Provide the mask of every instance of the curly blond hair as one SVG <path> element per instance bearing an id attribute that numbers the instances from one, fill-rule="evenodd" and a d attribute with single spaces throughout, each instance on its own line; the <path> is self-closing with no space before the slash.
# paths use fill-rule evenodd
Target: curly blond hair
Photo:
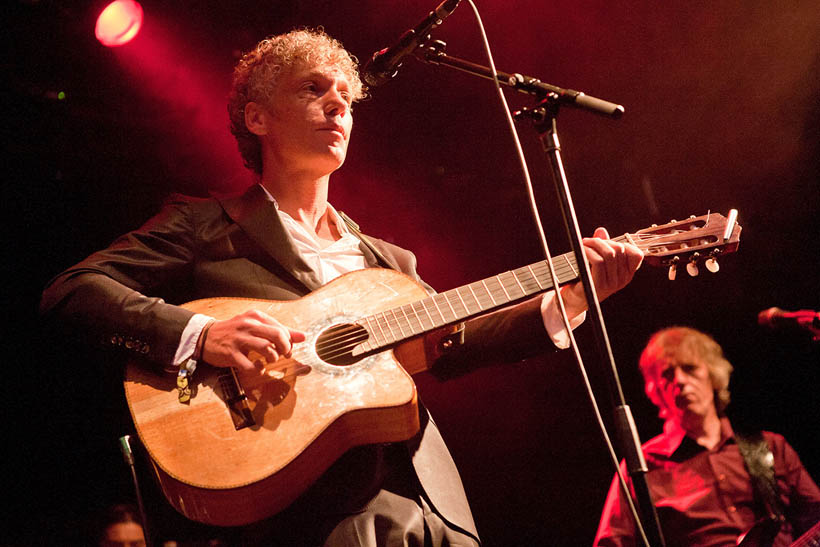
<path id="1" fill-rule="evenodd" d="M 645 382 L 645 391 L 650 400 L 659 408 L 659 415 L 663 420 L 670 415 L 661 396 L 659 383 L 662 365 L 673 359 L 679 362 L 689 362 L 702 361 L 707 365 L 715 395 L 715 403 L 718 414 L 722 416 L 730 401 L 729 382 L 733 367 L 724 356 L 721 346 L 710 336 L 693 328 L 674 326 L 656 332 L 650 339 L 641 355 L 639 363 Z"/>
<path id="2" fill-rule="evenodd" d="M 269 37 L 263 40 L 252 50 L 243 55 L 234 70 L 228 105 L 231 132 L 237 140 L 238 147 L 246 166 L 257 174 L 262 174 L 262 159 L 261 146 L 257 136 L 249 131 L 245 123 L 245 107 L 248 102 L 267 104 L 276 92 L 279 74 L 298 63 L 319 67 L 332 66 L 340 70 L 349 81 L 353 102 L 366 97 L 366 89 L 359 76 L 357 59 L 342 47 L 342 43 L 328 36 L 321 27 L 316 29 L 297 29 L 288 33 Z"/>

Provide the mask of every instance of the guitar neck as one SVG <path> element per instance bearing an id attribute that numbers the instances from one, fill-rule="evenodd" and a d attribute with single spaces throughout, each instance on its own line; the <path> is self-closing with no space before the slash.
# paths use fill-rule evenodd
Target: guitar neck
<path id="1" fill-rule="evenodd" d="M 548 261 L 544 260 L 434 295 L 424 299 L 363 318 L 356 322 L 370 333 L 369 339 L 360 346 L 363 353 L 381 350 L 404 340 L 496 310 L 553 288 Z M 578 279 L 579 273 L 574 253 L 566 253 L 553 258 L 558 283 L 562 284 Z M 613 239 L 617 241 L 630 241 L 627 235 Z"/>
<path id="2" fill-rule="evenodd" d="M 818 522 L 791 544 L 791 547 L 808 547 L 820 545 L 820 522 Z"/>

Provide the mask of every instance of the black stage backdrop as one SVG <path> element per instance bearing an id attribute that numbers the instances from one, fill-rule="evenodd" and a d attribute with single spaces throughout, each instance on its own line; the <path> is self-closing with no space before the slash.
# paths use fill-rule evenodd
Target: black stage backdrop
<path id="1" fill-rule="evenodd" d="M 819 309 L 820 15 L 815 2 L 728 1 L 716 3 L 592 2 L 484 1 L 480 7 L 500 70 L 528 74 L 625 105 L 626 115 L 617 122 L 565 108 L 558 119 L 565 163 L 582 229 L 587 234 L 600 224 L 616 234 L 694 214 L 738 208 L 743 231 L 738 252 L 721 260 L 721 272 L 669 282 L 664 271 L 643 268 L 630 286 L 604 303 L 603 310 L 624 387 L 643 441 L 658 433 L 661 426 L 643 392 L 635 360 L 652 331 L 675 323 L 712 332 L 734 364 L 732 418 L 746 425 L 783 432 L 816 478 L 820 477 L 820 446 L 817 442 L 819 346 L 799 333 L 766 330 L 755 324 L 758 311 L 771 307 Z M 4 543 L 83 543 L 93 516 L 111 503 L 134 498 L 116 438 L 128 432 L 117 368 L 108 356 L 85 350 L 74 340 L 41 331 L 35 314 L 40 291 L 51 276 L 145 220 L 171 191 L 204 195 L 211 189 L 237 188 L 248 182 L 225 126 L 224 96 L 235 56 L 264 36 L 304 25 L 322 25 L 362 59 L 393 41 L 435 7 L 425 2 L 228 1 L 144 1 L 145 27 L 135 42 L 117 50 L 104 48 L 93 39 L 95 2 L 18 0 L 7 3 L 3 72 L 6 235 L 6 397 L 6 497 L 13 505 Z M 347 162 L 331 181 L 331 201 L 370 232 L 417 252 L 422 276 L 440 291 L 541 259 L 515 152 L 490 82 L 408 59 L 398 77 L 355 108 L 355 127 Z M 434 414 L 460 468 L 480 531 L 488 545 L 587 544 L 592 540 L 612 472 L 579 373 L 568 351 L 507 366 L 495 365 L 445 383 L 424 375 L 417 379 L 421 395 Z M 552 252 L 568 251 L 553 189 L 532 128 L 520 127 Z M 434 35 L 447 42 L 447 52 L 485 64 L 473 15 L 464 2 Z M 600 364 L 593 353 L 589 325 L 579 328 L 579 340 L 607 422 L 611 413 Z M 528 96 L 507 94 L 514 108 L 531 105 Z"/>

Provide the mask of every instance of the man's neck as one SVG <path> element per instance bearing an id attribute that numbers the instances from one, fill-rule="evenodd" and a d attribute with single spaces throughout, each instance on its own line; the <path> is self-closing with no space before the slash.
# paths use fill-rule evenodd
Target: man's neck
<path id="1" fill-rule="evenodd" d="M 305 173 L 289 173 L 277 170 L 274 176 L 264 171 L 260 184 L 276 199 L 278 207 L 320 240 L 329 243 L 342 237 L 338 229 L 329 218 L 329 211 L 327 198 L 328 194 L 329 174 L 319 177 L 311 176 Z"/>
<path id="2" fill-rule="evenodd" d="M 303 173 L 288 173 L 279 171 L 273 176 L 264 171 L 260 184 L 276 199 L 279 209 L 287 213 L 295 220 L 314 230 L 327 211 L 328 184 L 330 174 L 318 177 Z"/>
<path id="3" fill-rule="evenodd" d="M 695 415 L 686 415 L 681 418 L 679 424 L 685 432 L 687 436 L 694 440 L 700 445 L 710 450 L 719 444 L 721 437 L 721 423 L 716 411 L 714 409 L 705 416 Z"/>

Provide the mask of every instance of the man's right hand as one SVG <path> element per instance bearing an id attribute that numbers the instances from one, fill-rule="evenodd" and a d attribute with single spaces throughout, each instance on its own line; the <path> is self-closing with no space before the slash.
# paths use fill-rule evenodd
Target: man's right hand
<path id="1" fill-rule="evenodd" d="M 214 322 L 209 328 L 201 354 L 202 361 L 217 367 L 234 367 L 249 372 L 263 373 L 263 363 L 258 360 L 252 361 L 248 355 L 254 351 L 263 357 L 270 364 L 282 357 L 290 357 L 294 344 L 305 341 L 305 333 L 287 327 L 272 317 L 258 310 L 250 310 L 227 320 Z"/>

